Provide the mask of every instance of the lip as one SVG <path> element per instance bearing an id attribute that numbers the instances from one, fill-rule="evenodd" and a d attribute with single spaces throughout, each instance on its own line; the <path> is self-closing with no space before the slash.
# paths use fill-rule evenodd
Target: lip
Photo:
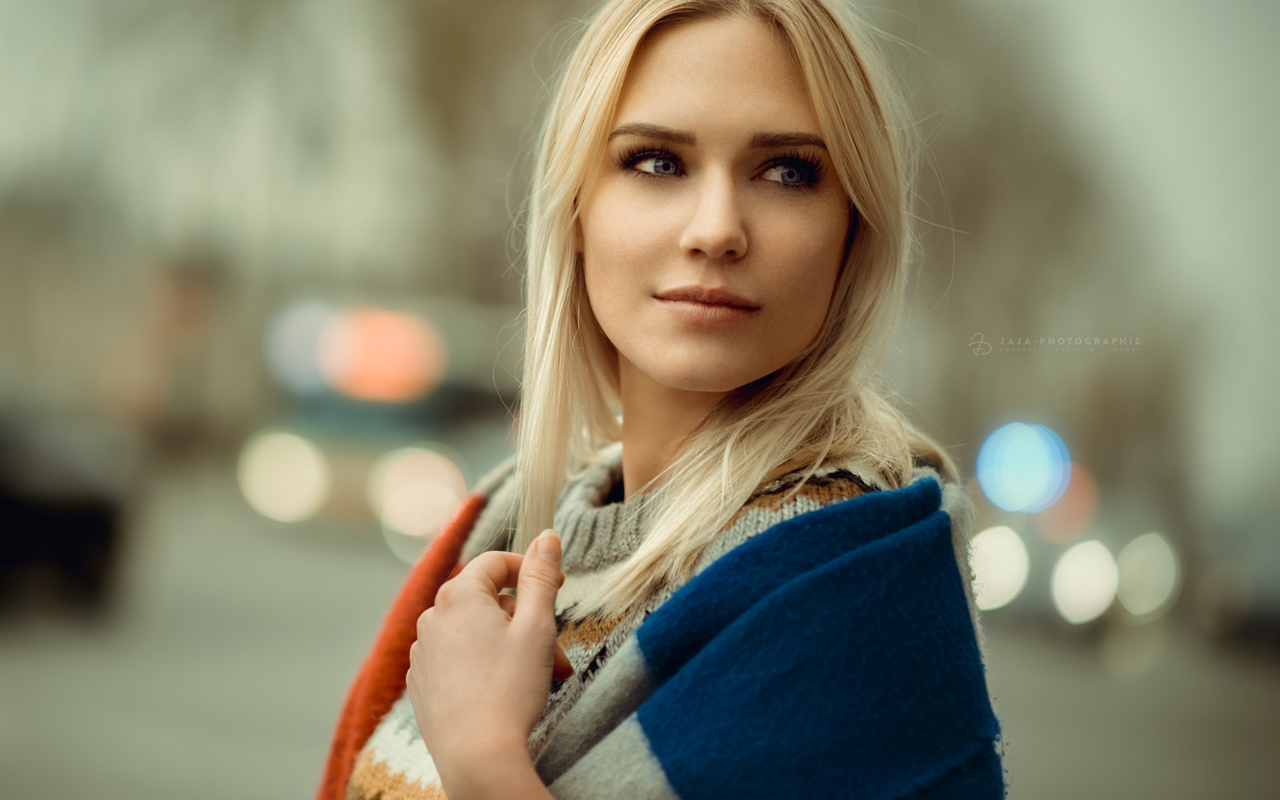
<path id="1" fill-rule="evenodd" d="M 745 322 L 761 307 L 745 297 L 725 288 L 711 288 L 695 285 L 690 285 L 660 292 L 654 296 L 667 310 L 683 323 L 697 327 L 713 327 L 731 326 Z"/>
<path id="2" fill-rule="evenodd" d="M 723 307 L 751 311 L 757 310 L 761 307 L 747 298 L 723 287 L 711 288 L 695 285 L 690 285 L 664 291 L 654 295 L 657 300 L 681 303 L 693 303 L 713 307 Z"/>

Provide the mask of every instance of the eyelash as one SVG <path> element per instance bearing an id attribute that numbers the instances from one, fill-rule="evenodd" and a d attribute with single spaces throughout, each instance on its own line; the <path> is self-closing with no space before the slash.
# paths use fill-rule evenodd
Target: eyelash
<path id="1" fill-rule="evenodd" d="M 788 188 L 801 189 L 811 189 L 821 182 L 825 175 L 825 167 L 820 160 L 796 151 L 792 151 L 779 155 L 764 165 L 761 171 L 765 172 L 778 166 L 796 168 L 804 175 L 803 182 L 792 184 L 776 182 Z M 617 163 L 620 168 L 638 177 L 656 179 L 676 176 L 659 175 L 634 169 L 637 164 L 647 159 L 654 158 L 671 159 L 682 169 L 681 159 L 673 153 L 667 150 L 644 145 L 640 145 L 624 151 L 618 156 Z"/>

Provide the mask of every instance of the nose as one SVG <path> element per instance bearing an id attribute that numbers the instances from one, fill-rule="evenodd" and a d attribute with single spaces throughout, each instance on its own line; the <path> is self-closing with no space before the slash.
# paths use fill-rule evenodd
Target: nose
<path id="1" fill-rule="evenodd" d="M 680 246 L 686 253 L 703 255 L 712 259 L 739 259 L 747 253 L 747 237 L 743 216 L 735 190 L 733 178 L 729 175 L 708 175 L 704 176 L 699 185 L 693 213 L 681 235 Z"/>

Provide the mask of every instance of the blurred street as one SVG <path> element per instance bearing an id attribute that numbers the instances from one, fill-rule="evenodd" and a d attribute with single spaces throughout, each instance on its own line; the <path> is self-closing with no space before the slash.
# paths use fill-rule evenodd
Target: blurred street
<path id="1" fill-rule="evenodd" d="M 115 616 L 96 626 L 59 619 L 9 618 L 0 632 L 0 796 L 34 800 L 73 798 L 303 798 L 313 793 L 342 696 L 407 568 L 389 552 L 375 528 L 276 524 L 252 512 L 239 495 L 230 461 L 205 458 L 162 469 L 147 490 L 128 542 L 127 587 Z M 1117 677 L 1096 641 L 1060 637 L 1029 625 L 1001 625 L 999 612 L 991 612 L 988 625 L 990 677 L 1005 731 L 1012 798 L 1189 799 L 1274 797 L 1280 781 L 1280 656 L 1214 648 L 1192 630 L 1167 617 L 1163 655 L 1144 674 Z"/>

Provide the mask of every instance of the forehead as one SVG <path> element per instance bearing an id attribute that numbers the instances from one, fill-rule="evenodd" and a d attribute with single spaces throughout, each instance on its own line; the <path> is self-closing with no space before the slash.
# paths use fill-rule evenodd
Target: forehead
<path id="1" fill-rule="evenodd" d="M 699 20 L 661 27 L 650 34 L 639 47 L 625 80 L 615 116 L 615 126 L 632 122 L 647 122 L 707 134 L 736 132 L 748 135 L 762 129 L 820 133 L 818 123 L 801 73 L 780 34 L 760 20 L 735 16 Z"/>

